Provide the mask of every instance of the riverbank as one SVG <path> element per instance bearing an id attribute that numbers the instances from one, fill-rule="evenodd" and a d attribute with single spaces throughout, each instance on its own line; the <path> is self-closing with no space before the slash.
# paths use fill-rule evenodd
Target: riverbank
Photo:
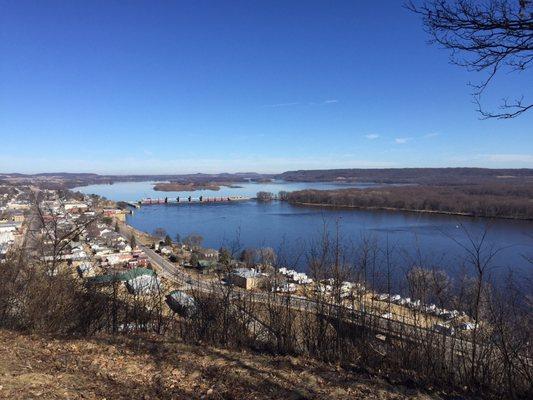
<path id="1" fill-rule="evenodd" d="M 322 204 L 298 202 L 288 202 L 292 205 L 300 207 L 325 208 L 335 210 L 352 210 L 375 211 L 382 211 L 401 212 L 416 213 L 440 215 L 455 216 L 474 218 L 493 219 L 513 220 L 524 221 L 533 221 L 533 217 L 529 218 L 525 218 L 505 216 L 482 216 L 469 213 L 454 212 L 429 210 L 386 207 L 356 206 L 342 205 Z"/>
<path id="2" fill-rule="evenodd" d="M 533 187 L 525 182 L 511 184 L 505 183 L 476 184 L 432 186 L 392 186 L 375 188 L 357 189 L 317 190 L 309 189 L 287 193 L 283 198 L 293 204 L 298 204 L 352 208 L 368 210 L 392 210 L 433 214 L 528 220 L 533 220 Z"/>

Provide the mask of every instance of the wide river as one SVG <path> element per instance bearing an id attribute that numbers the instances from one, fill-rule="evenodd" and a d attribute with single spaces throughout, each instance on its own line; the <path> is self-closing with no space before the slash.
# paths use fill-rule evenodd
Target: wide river
<path id="1" fill-rule="evenodd" d="M 293 206 L 285 202 L 260 203 L 254 200 L 244 202 L 209 204 L 152 205 L 143 206 L 128 217 L 128 223 L 137 228 L 150 233 L 161 226 L 174 238 L 178 233 L 182 238 L 195 232 L 204 238 L 204 246 L 218 248 L 223 245 L 232 246 L 237 240 L 241 247 L 273 247 L 289 265 L 297 258 L 296 268 L 306 270 L 306 256 L 321 237 L 325 225 L 333 237 L 338 229 L 344 249 L 354 249 L 361 244 L 362 238 L 373 240 L 380 246 L 382 256 L 387 248 L 393 253 L 395 273 L 399 273 L 414 264 L 429 267 L 436 265 L 452 275 L 462 270 L 466 253 L 460 244 L 468 245 L 467 233 L 475 240 L 479 239 L 484 230 L 488 229 L 484 255 L 491 248 L 499 251 L 492 261 L 490 271 L 495 277 L 500 277 L 510 269 L 520 276 L 531 279 L 533 266 L 526 258 L 533 259 L 533 222 L 498 219 L 485 219 L 405 212 L 348 210 Z M 307 188 L 324 189 L 347 187 L 336 183 L 250 183 L 238 184 L 242 188 L 222 188 L 218 191 L 172 192 L 154 192 L 152 182 L 129 182 L 110 185 L 92 185 L 74 189 L 87 194 L 95 194 L 117 201 L 136 201 L 146 197 L 220 196 L 241 195 L 253 198 L 258 191 L 276 192 L 299 190 Z M 360 184 L 351 186 L 366 187 L 373 184 Z"/>

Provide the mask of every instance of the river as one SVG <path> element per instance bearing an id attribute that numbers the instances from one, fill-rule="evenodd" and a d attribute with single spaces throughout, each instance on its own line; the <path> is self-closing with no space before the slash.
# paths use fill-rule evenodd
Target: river
<path id="1" fill-rule="evenodd" d="M 485 249 L 500 249 L 491 264 L 490 273 L 499 278 L 510 270 L 522 277 L 531 278 L 533 267 L 525 258 L 533 258 L 533 223 L 529 221 L 475 218 L 403 212 L 332 209 L 293 206 L 285 202 L 262 203 L 251 200 L 237 203 L 163 205 L 143 206 L 128 217 L 128 223 L 143 231 L 152 232 L 159 227 L 163 228 L 174 238 L 178 233 L 182 238 L 192 233 L 200 234 L 204 239 L 204 246 L 218 248 L 223 245 L 231 246 L 238 240 L 241 247 L 273 247 L 288 264 L 297 258 L 296 267 L 306 270 L 306 256 L 321 237 L 325 224 L 330 235 L 334 236 L 339 231 L 345 254 L 349 254 L 360 245 L 362 238 L 374 240 L 383 251 L 388 248 L 392 251 L 396 275 L 413 265 L 436 266 L 453 275 L 462 270 L 466 253 L 461 245 L 468 245 L 468 235 L 478 241 L 484 230 L 488 229 Z M 172 192 L 153 191 L 151 182 L 129 182 L 110 185 L 94 185 L 76 188 L 80 192 L 97 194 L 113 200 L 135 201 L 145 197 L 228 196 L 233 195 L 254 196 L 259 191 L 277 192 L 299 190 L 307 188 L 328 189 L 351 186 L 332 183 L 243 183 L 241 188 L 222 188 L 218 191 Z M 369 187 L 371 183 L 352 186 Z"/>

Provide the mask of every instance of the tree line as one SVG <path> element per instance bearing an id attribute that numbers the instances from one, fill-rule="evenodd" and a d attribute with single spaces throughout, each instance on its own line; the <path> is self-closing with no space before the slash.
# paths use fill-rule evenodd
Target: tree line
<path id="1" fill-rule="evenodd" d="M 533 196 L 533 185 L 499 184 L 489 184 L 444 186 L 399 186 L 362 189 L 319 190 L 307 190 L 291 192 L 283 197 L 292 203 L 364 208 L 371 209 L 375 208 L 460 214 L 479 217 L 498 217 L 528 219 L 533 219 L 533 204 L 531 200 Z"/>

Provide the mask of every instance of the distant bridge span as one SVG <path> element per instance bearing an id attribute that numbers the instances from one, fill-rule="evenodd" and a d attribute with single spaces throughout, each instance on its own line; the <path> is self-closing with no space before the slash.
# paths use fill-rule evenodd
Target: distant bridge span
<path id="1" fill-rule="evenodd" d="M 142 205 L 174 204 L 208 203 L 235 202 L 251 200 L 251 197 L 241 196 L 201 196 L 197 197 L 187 196 L 179 196 L 177 197 L 151 198 L 144 198 L 137 202 L 137 204 Z"/>

